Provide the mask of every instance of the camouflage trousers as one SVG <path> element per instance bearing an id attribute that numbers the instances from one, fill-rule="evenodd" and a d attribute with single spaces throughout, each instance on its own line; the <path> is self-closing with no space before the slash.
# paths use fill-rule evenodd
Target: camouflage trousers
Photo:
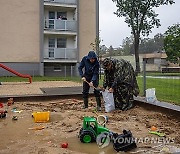
<path id="1" fill-rule="evenodd" d="M 114 94 L 113 92 L 114 97 L 115 105 L 116 108 L 124 110 L 128 109 L 128 106 L 133 105 L 134 100 L 133 97 L 133 88 L 130 86 L 123 84 L 119 85 L 118 84 L 117 88 L 114 89 Z"/>

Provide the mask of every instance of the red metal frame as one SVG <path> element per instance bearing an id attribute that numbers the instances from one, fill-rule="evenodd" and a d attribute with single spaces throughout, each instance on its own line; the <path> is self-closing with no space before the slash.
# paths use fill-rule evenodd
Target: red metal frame
<path id="1" fill-rule="evenodd" d="M 30 75 L 22 74 L 6 66 L 2 64 L 0 64 L 0 68 L 1 67 L 6 70 L 20 77 L 25 78 L 29 78 L 29 82 L 32 83 L 32 77 Z"/>

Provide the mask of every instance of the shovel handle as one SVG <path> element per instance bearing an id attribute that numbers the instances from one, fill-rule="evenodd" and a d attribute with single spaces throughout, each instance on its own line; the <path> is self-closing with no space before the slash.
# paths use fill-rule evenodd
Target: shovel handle
<path id="1" fill-rule="evenodd" d="M 90 83 L 88 81 L 84 80 L 84 81 L 90 85 Z M 91 87 L 93 87 L 94 89 L 98 89 L 92 85 Z"/>

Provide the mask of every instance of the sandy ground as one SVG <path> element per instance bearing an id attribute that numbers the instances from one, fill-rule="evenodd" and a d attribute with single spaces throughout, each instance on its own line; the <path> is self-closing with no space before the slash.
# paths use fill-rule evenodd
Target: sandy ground
<path id="1" fill-rule="evenodd" d="M 2 82 L 2 85 L 0 85 L 0 96 L 3 95 L 24 95 L 39 94 L 43 94 L 43 93 L 40 89 L 40 88 L 44 88 L 59 87 L 66 87 L 77 86 L 81 86 L 82 84 L 74 82 L 68 81 L 43 81 L 41 82 L 33 82 L 30 84 L 26 82 Z"/>
<path id="2" fill-rule="evenodd" d="M 81 153 L 96 154 L 112 154 L 116 152 L 111 145 L 104 149 L 99 148 L 96 143 L 92 143 L 86 144 L 81 143 L 78 137 L 79 130 L 82 126 L 83 116 L 96 116 L 93 112 L 95 108 L 95 101 L 93 97 L 89 101 L 89 105 L 90 107 L 86 110 L 81 109 L 82 105 L 82 100 L 77 98 L 71 98 L 69 99 L 60 99 L 48 101 L 40 102 L 35 101 L 31 102 L 15 102 L 12 106 L 8 107 L 5 104 L 4 108 L 7 108 L 8 113 L 6 118 L 0 120 L 0 154 L 21 154 L 19 153 L 28 154 L 77 154 Z M 106 115 L 110 118 L 108 122 L 105 126 L 114 132 L 121 133 L 123 129 L 131 130 L 134 137 L 141 139 L 148 137 L 150 138 L 159 139 L 156 135 L 149 134 L 149 130 L 152 125 L 156 126 L 160 132 L 166 133 L 166 139 L 170 139 L 170 143 L 160 143 L 162 142 L 152 143 L 149 141 L 142 143 L 142 141 L 137 143 L 138 148 L 130 152 L 133 153 L 160 153 L 180 150 L 178 147 L 180 148 L 180 122 L 172 116 L 151 110 L 147 110 L 141 107 L 136 107 L 128 111 L 115 111 L 111 113 L 105 113 L 104 110 L 98 113 L 99 115 L 102 114 Z M 32 111 L 50 111 L 50 121 L 46 123 L 35 123 L 32 117 Z M 69 145 L 67 149 L 61 148 L 61 143 L 68 142 Z M 38 126 L 42 126 L 45 128 L 41 130 L 32 130 L 28 128 L 37 128 Z M 17 113 L 12 112 L 13 107 L 23 112 Z M 14 115 L 18 117 L 18 120 L 15 121 L 11 119 Z"/>
<path id="3" fill-rule="evenodd" d="M 104 149 L 99 148 L 96 143 L 85 144 L 81 143 L 78 137 L 79 130 L 81 129 L 84 116 L 97 116 L 93 112 L 96 105 L 94 97 L 89 99 L 89 107 L 86 111 L 81 109 L 83 103 L 81 98 L 69 98 L 65 99 L 58 99 L 43 101 L 16 102 L 8 108 L 5 101 L 4 103 L 4 108 L 0 109 L 0 110 L 5 109 L 8 111 L 6 118 L 0 119 L 0 154 L 73 154 L 85 153 L 92 154 L 112 154 L 116 152 L 111 145 Z M 138 139 L 137 147 L 139 147 L 130 153 L 154 153 L 173 152 L 180 151 L 180 127 L 180 120 L 168 114 L 164 114 L 160 112 L 154 111 L 151 109 L 148 110 L 138 106 L 128 111 L 115 111 L 111 113 L 105 113 L 104 110 L 98 114 L 108 115 L 109 120 L 105 127 L 109 128 L 112 132 L 122 133 L 123 129 L 131 130 L 134 137 Z M 0 87 L 0 96 L 7 95 L 19 95 L 38 94 L 42 94 L 40 88 L 57 87 L 81 86 L 81 84 L 68 81 L 52 81 L 50 82 L 34 82 L 31 84 L 20 82 L 22 83 L 3 83 Z M 35 123 L 31 113 L 36 111 L 50 111 L 50 121 L 46 123 Z M 158 136 L 149 134 L 149 128 L 154 125 L 157 127 L 159 131 L 166 134 L 166 138 L 170 142 L 162 143 Z M 68 142 L 69 145 L 67 149 L 61 148 L 61 143 Z M 40 130 L 35 130 L 29 129 L 38 127 L 43 125 L 44 129 Z M 12 112 L 13 107 L 23 112 L 17 113 Z M 17 116 L 19 120 L 13 121 L 12 116 Z M 142 141 L 147 137 L 152 140 L 145 142 Z M 153 139 L 158 140 L 154 144 Z"/>

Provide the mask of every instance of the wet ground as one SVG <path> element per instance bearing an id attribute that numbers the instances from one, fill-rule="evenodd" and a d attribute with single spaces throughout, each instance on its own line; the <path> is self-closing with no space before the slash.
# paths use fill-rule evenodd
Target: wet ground
<path id="1" fill-rule="evenodd" d="M 85 110 L 81 110 L 82 104 L 82 99 L 73 98 L 71 99 L 59 99 L 48 101 L 15 102 L 11 107 L 4 106 L 8 112 L 6 118 L 0 120 L 0 154 L 17 154 L 21 153 L 26 154 L 55 154 L 70 153 L 74 154 L 77 153 L 100 154 L 112 154 L 116 152 L 111 145 L 104 149 L 99 148 L 96 143 L 82 144 L 78 137 L 79 130 L 82 126 L 83 116 L 97 116 L 93 112 L 95 108 L 95 100 L 90 98 L 89 105 L 89 109 Z M 147 109 L 137 106 L 135 108 L 128 111 L 115 111 L 111 113 L 100 112 L 99 115 L 103 114 L 109 116 L 109 121 L 105 126 L 114 132 L 121 133 L 123 129 L 131 130 L 134 137 L 138 139 L 137 144 L 138 148 L 128 153 L 157 153 L 178 152 L 180 145 L 180 122 L 179 118 L 169 114 L 158 112 L 152 109 L 153 108 Z M 46 123 L 35 123 L 32 117 L 32 111 L 50 111 L 50 121 Z M 165 133 L 169 143 L 153 142 L 152 139 L 159 139 L 158 136 L 149 133 L 151 126 L 156 126 L 160 132 Z M 61 143 L 68 142 L 68 148 L 66 149 L 61 148 Z M 23 111 L 20 113 L 15 113 L 11 111 L 15 108 Z M 34 130 L 31 128 L 36 128 L 40 126 L 45 128 L 41 130 Z M 17 116 L 19 120 L 12 120 L 12 116 Z M 151 141 L 143 141 L 144 138 L 149 138 Z"/>

